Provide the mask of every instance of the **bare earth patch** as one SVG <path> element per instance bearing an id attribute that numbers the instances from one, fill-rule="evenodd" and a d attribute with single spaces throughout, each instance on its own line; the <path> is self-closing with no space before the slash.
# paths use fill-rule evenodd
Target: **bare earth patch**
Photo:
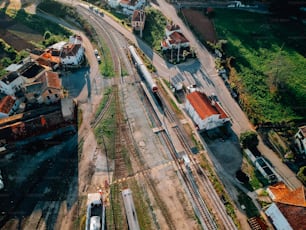
<path id="1" fill-rule="evenodd" d="M 182 12 L 189 24 L 191 24 L 194 29 L 207 41 L 214 43 L 217 41 L 217 38 L 215 30 L 213 24 L 210 19 L 205 16 L 202 12 L 196 10 L 186 9 L 182 9 Z"/>

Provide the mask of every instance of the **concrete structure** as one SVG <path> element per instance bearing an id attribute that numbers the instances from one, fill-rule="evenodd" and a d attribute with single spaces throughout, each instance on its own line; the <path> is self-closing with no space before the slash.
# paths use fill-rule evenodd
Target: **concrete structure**
<path id="1" fill-rule="evenodd" d="M 128 15 L 134 14 L 133 13 L 134 11 L 138 9 L 140 9 L 144 6 L 146 1 L 144 0 L 121 0 L 119 3 L 119 4 L 122 8 L 123 12 L 124 13 Z"/>
<path id="2" fill-rule="evenodd" d="M 306 125 L 304 126 L 299 127 L 298 131 L 295 135 L 294 137 L 295 139 L 295 143 L 297 148 L 299 152 L 299 153 L 304 154 L 306 155 Z"/>
<path id="3" fill-rule="evenodd" d="M 272 184 L 275 183 L 280 180 L 277 176 L 276 172 L 274 170 L 271 166 L 265 159 L 261 157 L 257 157 L 254 164 L 256 168 L 264 177 L 266 179 Z"/>
<path id="4" fill-rule="evenodd" d="M 68 43 L 70 44 L 65 45 L 61 51 L 61 55 L 60 56 L 62 65 L 78 65 L 82 63 L 84 56 L 84 46 L 83 48 L 81 44 L 72 44 Z"/>
<path id="5" fill-rule="evenodd" d="M 283 182 L 281 182 L 268 187 L 267 191 L 269 195 L 274 202 L 265 212 L 272 222 L 274 226 L 277 230 L 298 229 L 303 229 L 306 225 L 306 202 L 305 191 L 304 186 L 294 190 L 290 190 Z"/>
<path id="6" fill-rule="evenodd" d="M 17 90 L 21 89 L 21 87 L 23 84 L 25 80 L 24 79 L 18 72 L 11 72 L 6 75 L 0 80 L 0 92 L 5 94 L 8 95 L 14 95 Z"/>
<path id="7" fill-rule="evenodd" d="M 133 200 L 132 193 L 130 189 L 125 189 L 122 191 L 122 195 L 125 208 L 129 229 L 138 230 L 140 230 L 139 223 L 138 224 L 137 214 L 134 205 Z"/>
<path id="8" fill-rule="evenodd" d="M 24 95 L 28 102 L 33 103 L 43 103 L 48 104 L 56 102 L 60 100 L 63 96 L 61 81 L 57 73 L 56 72 L 46 71 L 33 82 L 24 85 L 23 88 Z"/>
<path id="9" fill-rule="evenodd" d="M 142 37 L 142 32 L 144 28 L 146 16 L 144 11 L 142 10 L 135 10 L 133 13 L 132 20 L 132 22 L 131 20 L 133 30 L 138 31 L 140 31 L 140 37 Z"/>
<path id="10" fill-rule="evenodd" d="M 191 117 L 198 128 L 199 130 L 203 131 L 212 129 L 223 125 L 228 121 L 230 120 L 228 116 L 218 103 L 213 101 L 208 98 L 205 94 L 198 91 L 196 91 L 191 93 L 187 94 L 186 99 L 185 108 L 188 113 Z"/>

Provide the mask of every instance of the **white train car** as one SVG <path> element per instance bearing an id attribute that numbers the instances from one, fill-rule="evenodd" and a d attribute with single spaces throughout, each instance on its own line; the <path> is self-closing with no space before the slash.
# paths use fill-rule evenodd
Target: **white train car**
<path id="1" fill-rule="evenodd" d="M 158 88 L 151 75 L 151 74 L 146 67 L 141 59 L 137 53 L 137 52 L 134 46 L 130 46 L 128 47 L 135 63 L 136 63 L 138 69 L 149 86 L 153 93 L 157 92 Z"/>
<path id="2" fill-rule="evenodd" d="M 132 193 L 130 189 L 125 189 L 122 191 L 122 195 L 124 203 L 127 219 L 129 227 L 129 229 L 134 230 L 140 230 L 140 229 L 137 216 L 135 209 L 133 200 Z"/>

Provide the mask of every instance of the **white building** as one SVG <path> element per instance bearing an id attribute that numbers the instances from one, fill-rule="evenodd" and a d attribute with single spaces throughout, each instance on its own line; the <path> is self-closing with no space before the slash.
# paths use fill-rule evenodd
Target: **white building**
<path id="1" fill-rule="evenodd" d="M 16 91 L 18 91 L 22 86 L 25 80 L 24 79 L 18 72 L 10 72 L 0 80 L 0 92 L 5 94 L 8 95 L 14 95 Z"/>
<path id="2" fill-rule="evenodd" d="M 298 131 L 295 135 L 294 137 L 295 139 L 295 143 L 298 149 L 301 154 L 306 154 L 306 125 L 304 126 L 299 127 Z"/>
<path id="3" fill-rule="evenodd" d="M 108 0 L 108 5 L 113 8 L 115 8 L 119 6 L 119 4 L 120 0 Z"/>
<path id="4" fill-rule="evenodd" d="M 165 31 L 166 37 L 165 39 L 161 41 L 161 46 L 162 50 L 177 49 L 182 48 L 186 48 L 190 46 L 190 44 L 189 40 L 185 37 L 181 31 L 179 26 L 176 24 L 168 24 L 166 27 Z"/>
<path id="5" fill-rule="evenodd" d="M 185 109 L 189 114 L 197 126 L 199 130 L 209 130 L 223 125 L 228 121 L 230 120 L 228 116 L 217 102 L 211 101 L 205 94 L 198 91 L 194 91 L 196 92 L 189 93 L 186 97 Z"/>
<path id="6" fill-rule="evenodd" d="M 119 3 L 120 6 L 122 7 L 123 13 L 130 15 L 133 14 L 134 11 L 138 9 L 141 9 L 145 4 L 145 0 L 121 0 Z"/>

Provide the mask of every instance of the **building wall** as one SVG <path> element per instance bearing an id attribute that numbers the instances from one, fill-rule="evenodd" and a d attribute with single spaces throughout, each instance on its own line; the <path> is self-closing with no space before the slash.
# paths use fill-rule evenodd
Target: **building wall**
<path id="1" fill-rule="evenodd" d="M 7 95 L 14 95 L 16 91 L 20 89 L 25 81 L 24 82 L 24 78 L 21 76 L 18 77 L 13 81 L 8 84 L 7 84 L 2 81 L 0 81 L 0 91 L 6 94 Z"/>
<path id="2" fill-rule="evenodd" d="M 116 8 L 119 4 L 119 0 L 108 0 L 108 4 L 113 8 Z"/>
<path id="3" fill-rule="evenodd" d="M 222 126 L 227 120 L 228 119 L 220 119 L 220 115 L 219 114 L 211 115 L 211 116 L 204 119 L 201 119 L 200 117 L 195 110 L 188 100 L 186 100 L 185 107 L 185 108 L 193 120 L 195 124 L 199 127 L 200 130 L 207 130 Z"/>
<path id="4" fill-rule="evenodd" d="M 42 95 L 42 102 L 46 104 L 48 104 L 53 103 L 58 101 L 62 98 L 62 94 L 61 89 L 53 89 L 53 88 L 51 89 L 49 88 L 45 90 Z"/>
<path id="5" fill-rule="evenodd" d="M 295 143 L 298 148 L 299 152 L 302 154 L 306 154 L 306 138 L 304 137 L 302 132 L 300 128 L 299 130 L 295 136 Z"/>
<path id="6" fill-rule="evenodd" d="M 77 65 L 81 63 L 83 59 L 84 53 L 84 49 L 85 48 L 81 47 L 80 48 L 75 56 L 68 56 L 64 58 L 61 59 L 61 63 L 65 65 Z"/>

